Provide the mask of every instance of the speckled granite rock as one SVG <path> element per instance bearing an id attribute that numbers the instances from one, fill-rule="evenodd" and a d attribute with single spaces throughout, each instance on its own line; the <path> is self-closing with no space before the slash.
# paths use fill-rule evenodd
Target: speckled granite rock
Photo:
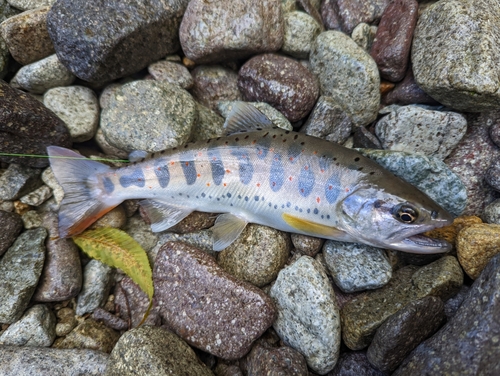
<path id="1" fill-rule="evenodd" d="M 174 334 L 163 328 L 148 326 L 144 326 L 128 331 L 122 336 L 111 353 L 106 370 L 105 375 L 110 376 L 124 376 L 141 374 L 156 375 L 160 376 L 167 375 L 179 375 L 206 376 L 213 375 L 209 368 L 198 359 L 195 353 L 187 344 Z"/>
<path id="2" fill-rule="evenodd" d="M 291 238 L 292 243 L 296 250 L 300 252 L 301 254 L 313 257 L 320 251 L 324 243 L 324 239 L 308 236 L 300 234 L 296 234 L 292 233 Z"/>
<path id="3" fill-rule="evenodd" d="M 135 81 L 121 86 L 110 98 L 108 106 L 104 108 L 101 114 L 101 127 L 104 135 L 111 145 L 129 152 L 136 150 L 141 150 L 151 152 L 161 151 L 184 143 L 188 140 L 197 117 L 195 105 L 191 95 L 176 85 L 150 80 L 148 81 Z"/>
<path id="4" fill-rule="evenodd" d="M 479 224 L 483 222 L 479 217 L 475 216 L 467 216 L 463 215 L 454 219 L 453 223 L 451 225 L 429 231 L 425 233 L 428 237 L 433 237 L 445 240 L 454 245 L 455 245 L 456 241 L 457 235 L 461 230 L 474 224 Z"/>
<path id="5" fill-rule="evenodd" d="M 386 374 L 373 368 L 369 362 L 367 358 L 366 353 L 361 351 L 357 351 L 355 352 L 344 352 L 340 357 L 338 362 L 336 366 L 327 376 L 386 376 Z"/>
<path id="6" fill-rule="evenodd" d="M 198 116 L 197 121 L 193 128 L 192 133 L 192 141 L 200 141 L 225 135 L 226 133 L 223 127 L 224 123 L 224 119 L 220 116 L 214 111 L 197 102 L 196 105 Z"/>
<path id="7" fill-rule="evenodd" d="M 486 206 L 483 212 L 481 217 L 484 221 L 484 222 L 492 224 L 499 224 L 500 226 L 500 199 L 497 199 L 491 203 Z"/>
<path id="8" fill-rule="evenodd" d="M 493 162 L 487 170 L 486 172 L 485 179 L 488 184 L 495 189 L 495 190 L 500 191 L 500 159 L 497 159 L 493 161 Z"/>
<path id="9" fill-rule="evenodd" d="M 497 375 L 500 371 L 498 337 L 500 330 L 500 322 L 499 317 L 500 303 L 498 291 L 500 287 L 500 256 L 496 255 L 489 263 L 480 276 L 474 283 L 468 295 L 453 318 L 432 337 L 421 344 L 409 355 L 393 375 L 397 376 L 410 375 L 436 374 L 485 375 Z"/>
<path id="10" fill-rule="evenodd" d="M 239 280 L 225 272 L 217 265 L 212 257 L 197 249 L 182 243 L 169 242 L 162 247 L 157 256 L 153 274 L 155 289 L 155 300 L 163 320 L 178 335 L 192 345 L 224 359 L 236 359 L 248 352 L 253 341 L 259 337 L 274 321 L 276 311 L 272 300 L 259 289 L 248 283 Z"/>
<path id="11" fill-rule="evenodd" d="M 500 81 L 497 74 L 500 61 L 500 32 L 497 21 L 500 20 L 500 13 L 497 0 L 444 0 L 428 7 L 419 19 L 415 32 L 412 50 L 413 69 L 417 83 L 433 98 L 454 109 L 470 112 L 478 112 L 496 109 L 500 104 Z M 450 38 L 449 35 L 460 35 L 460 38 Z M 469 57 L 464 59 L 465 54 Z"/>
<path id="12" fill-rule="evenodd" d="M 148 72 L 153 76 L 155 80 L 161 81 L 165 81 L 170 83 L 179 85 L 182 89 L 190 89 L 193 85 L 193 79 L 191 74 L 185 66 L 172 61 L 165 60 L 161 60 L 151 64 L 148 67 Z"/>
<path id="13" fill-rule="evenodd" d="M 0 223 L 2 223 L 2 231 L 0 231 L 0 258 L 12 244 L 20 233 L 23 227 L 21 217 L 17 213 L 0 210 Z"/>
<path id="14" fill-rule="evenodd" d="M 83 274 L 83 278 L 82 289 L 78 296 L 76 308 L 76 314 L 80 316 L 91 312 L 96 308 L 101 306 L 106 303 L 113 279 L 114 269 L 103 263 L 93 258 L 85 267 Z"/>
<path id="15" fill-rule="evenodd" d="M 446 317 L 449 321 L 455 315 L 463 302 L 468 295 L 471 288 L 467 285 L 462 285 L 458 293 L 454 296 L 446 300 L 444 307 Z"/>
<path id="16" fill-rule="evenodd" d="M 40 170 L 35 168 L 27 167 L 17 164 L 11 163 L 9 166 L 0 177 L 0 200 L 16 200 L 37 188 L 41 185 L 40 174 Z"/>
<path id="17" fill-rule="evenodd" d="M 335 365 L 338 359 L 341 339 L 340 334 L 340 326 L 339 311 L 335 299 L 335 294 L 323 268 L 317 261 L 308 256 L 302 256 L 294 263 L 281 271 L 270 292 L 270 296 L 277 302 L 278 316 L 273 326 L 281 339 L 289 346 L 297 350 L 305 356 L 308 366 L 315 372 L 322 374 L 329 372 Z"/>
<path id="18" fill-rule="evenodd" d="M 8 3 L 18 9 L 23 10 L 28 10 L 37 8 L 42 7 L 51 6 L 57 0 L 8 0 Z"/>
<path id="19" fill-rule="evenodd" d="M 328 14 L 327 19 L 330 19 L 330 22 L 326 22 L 328 29 L 340 29 L 350 35 L 352 31 L 359 23 L 363 22 L 369 24 L 373 23 L 377 24 L 387 5 L 391 1 L 387 0 L 371 0 L 363 1 L 341 0 L 325 0 L 322 5 L 322 14 Z M 338 21 L 335 23 L 335 17 Z"/>
<path id="20" fill-rule="evenodd" d="M 182 234 L 167 232 L 160 234 L 158 243 L 152 251 L 151 256 L 155 257 L 161 246 L 167 242 L 182 242 L 197 248 L 214 257 L 217 257 L 217 252 L 213 251 L 213 238 L 212 233 L 210 229 L 200 230 L 195 232 Z"/>
<path id="21" fill-rule="evenodd" d="M 371 26 L 365 23 L 360 23 L 354 28 L 352 32 L 351 37 L 360 47 L 367 51 L 369 51 L 371 47 L 377 31 L 377 26 Z"/>
<path id="22" fill-rule="evenodd" d="M 76 318 L 76 314 L 74 310 L 68 307 L 63 307 L 55 312 L 58 319 L 56 326 L 56 334 L 59 338 L 67 335 L 79 324 Z"/>
<path id="23" fill-rule="evenodd" d="M 299 11 L 292 11 L 284 15 L 284 40 L 280 51 L 297 58 L 307 58 L 313 41 L 321 31 L 321 27 L 315 19 L 306 13 Z"/>
<path id="24" fill-rule="evenodd" d="M 313 44 L 310 55 L 310 60 L 313 72 L 319 77 L 321 94 L 330 96 L 345 109 L 356 125 L 366 125 L 376 119 L 381 95 L 379 91 L 380 79 L 377 66 L 371 56 L 346 35 L 336 31 L 328 31 L 320 34 Z"/>
<path id="25" fill-rule="evenodd" d="M 40 206 L 52 196 L 52 192 L 49 186 L 43 185 L 38 188 L 23 196 L 18 200 L 24 204 L 36 207 Z"/>
<path id="26" fill-rule="evenodd" d="M 180 27 L 179 36 L 183 51 L 188 58 L 198 63 L 211 63 L 247 57 L 253 54 L 278 50 L 283 42 L 283 19 L 279 0 L 250 0 L 243 2 L 234 2 L 230 0 L 218 0 L 208 3 L 203 0 L 194 0 L 189 2 Z"/>

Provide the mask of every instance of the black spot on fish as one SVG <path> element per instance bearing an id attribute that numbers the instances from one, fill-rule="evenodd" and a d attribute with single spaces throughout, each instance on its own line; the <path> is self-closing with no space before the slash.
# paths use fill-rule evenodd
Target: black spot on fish
<path id="1" fill-rule="evenodd" d="M 125 188 L 132 186 L 144 187 L 145 185 L 145 180 L 144 175 L 142 169 L 138 168 L 134 170 L 130 173 L 131 174 L 121 176 L 119 180 L 121 186 Z"/>
<path id="2" fill-rule="evenodd" d="M 313 213 L 317 215 L 319 212 L 319 211 L 316 207 L 313 212 Z"/>
<path id="3" fill-rule="evenodd" d="M 288 208 L 291 207 L 291 203 L 289 202 L 287 202 L 286 205 Z"/>
<path id="4" fill-rule="evenodd" d="M 247 196 L 245 196 L 244 200 L 247 201 L 249 201 L 249 197 Z"/>
<path id="5" fill-rule="evenodd" d="M 170 175 L 168 167 L 168 162 L 164 159 L 159 159 L 154 162 L 154 171 L 160 185 L 160 187 L 165 188 L 168 186 L 170 179 Z"/>
<path id="6" fill-rule="evenodd" d="M 103 184 L 105 192 L 108 194 L 112 193 L 114 190 L 114 184 L 109 177 L 105 177 L 103 180 Z"/>
<path id="7" fill-rule="evenodd" d="M 206 196 L 206 194 L 205 193 L 201 193 L 201 197 L 205 198 Z"/>
<path id="8" fill-rule="evenodd" d="M 356 162 L 357 162 L 361 159 L 358 157 L 357 157 L 353 160 Z"/>
<path id="9" fill-rule="evenodd" d="M 231 193 L 227 193 L 227 197 L 230 198 L 231 198 L 232 194 L 231 196 Z"/>
<path id="10" fill-rule="evenodd" d="M 254 196 L 254 200 L 257 201 L 259 201 L 259 196 Z"/>

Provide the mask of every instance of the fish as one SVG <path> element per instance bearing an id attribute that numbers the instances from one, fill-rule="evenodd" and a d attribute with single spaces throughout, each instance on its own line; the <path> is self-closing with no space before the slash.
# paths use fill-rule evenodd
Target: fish
<path id="1" fill-rule="evenodd" d="M 189 143 L 149 155 L 124 167 L 114 168 L 99 162 L 87 159 L 75 152 L 61 147 L 49 146 L 47 150 L 52 171 L 65 192 L 59 211 L 59 237 L 69 237 L 79 234 L 99 218 L 125 200 L 140 199 L 140 203 L 150 221 L 152 232 L 166 231 L 194 211 L 219 213 L 212 230 L 214 251 L 221 251 L 235 241 L 249 222 L 264 225 L 283 231 L 345 242 L 363 243 L 375 247 L 422 254 L 442 253 L 451 250 L 451 245 L 443 240 L 430 238 L 421 233 L 451 224 L 454 219 L 446 210 L 424 193 L 357 152 L 332 142 L 297 132 L 277 128 L 264 114 L 248 103 L 238 102 L 227 117 L 225 125 L 227 136 Z"/>

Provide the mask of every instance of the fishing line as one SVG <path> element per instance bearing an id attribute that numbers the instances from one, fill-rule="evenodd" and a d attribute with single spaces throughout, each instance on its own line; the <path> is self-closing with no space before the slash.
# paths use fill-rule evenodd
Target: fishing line
<path id="1" fill-rule="evenodd" d="M 116 162 L 129 163 L 129 160 L 117 159 L 110 159 L 97 157 L 95 158 L 86 158 L 82 156 L 81 158 L 75 157 L 56 156 L 50 157 L 47 155 L 42 155 L 24 154 L 6 153 L 0 152 L 0 156 L 24 157 L 37 158 L 48 158 L 61 159 L 82 160 L 103 161 L 112 162 Z"/>

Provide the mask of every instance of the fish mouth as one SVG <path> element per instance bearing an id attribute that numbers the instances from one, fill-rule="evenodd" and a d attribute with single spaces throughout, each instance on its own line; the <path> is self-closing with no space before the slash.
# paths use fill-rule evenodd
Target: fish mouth
<path id="1" fill-rule="evenodd" d="M 451 244 L 444 240 L 432 238 L 426 236 L 421 234 L 416 234 L 418 235 L 413 235 L 401 240 L 400 242 L 394 243 L 391 244 L 392 248 L 400 251 L 412 253 L 423 254 L 427 254 L 444 253 L 449 251 L 453 248 Z"/>

